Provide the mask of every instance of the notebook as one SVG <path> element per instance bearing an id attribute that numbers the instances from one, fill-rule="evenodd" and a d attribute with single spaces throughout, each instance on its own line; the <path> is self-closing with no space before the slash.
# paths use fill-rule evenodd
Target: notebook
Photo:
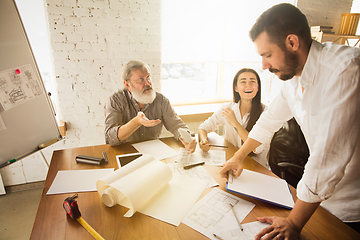
<path id="1" fill-rule="evenodd" d="M 292 209 L 294 205 L 294 201 L 288 184 L 285 180 L 256 172 L 244 169 L 240 176 L 238 178 L 234 177 L 232 183 L 226 182 L 226 189 L 229 191 L 257 199 L 277 205 L 285 208 Z"/>

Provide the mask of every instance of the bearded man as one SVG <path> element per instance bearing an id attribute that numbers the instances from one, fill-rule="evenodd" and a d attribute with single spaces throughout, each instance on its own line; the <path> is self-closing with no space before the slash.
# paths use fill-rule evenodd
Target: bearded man
<path id="1" fill-rule="evenodd" d="M 112 146 L 118 145 L 125 142 L 136 142 L 159 138 L 163 126 L 174 135 L 175 138 L 180 140 L 189 151 L 194 152 L 196 147 L 196 142 L 194 138 L 191 143 L 184 142 L 180 136 L 178 129 L 183 128 L 188 129 L 187 125 L 181 120 L 172 107 L 169 100 L 160 93 L 155 91 L 152 87 L 150 72 L 150 67 L 146 63 L 139 61 L 130 61 L 122 68 L 122 76 L 124 83 L 124 88 L 115 93 L 109 98 L 105 108 L 105 136 L 106 142 Z"/>
<path id="2" fill-rule="evenodd" d="M 359 48 L 328 43 L 319 43 L 311 38 L 310 29 L 305 15 L 293 5 L 284 3 L 271 7 L 260 16 L 250 31 L 250 38 L 254 43 L 258 53 L 262 58 L 262 67 L 277 75 L 280 79 L 285 81 L 279 95 L 262 114 L 250 132 L 244 144 L 224 166 L 220 173 L 222 177 L 226 178 L 230 170 L 235 170 L 235 177 L 239 176 L 243 169 L 243 161 L 247 154 L 271 137 L 285 122 L 294 117 L 301 128 L 309 148 L 310 155 L 301 180 L 297 186 L 297 200 L 293 209 L 287 217 L 269 217 L 257 218 L 262 222 L 267 222 L 271 224 L 260 232 L 254 239 L 297 239 L 302 229 L 319 205 L 323 207 L 355 230 L 360 232 L 360 126 L 359 122 L 360 112 L 360 52 Z"/>

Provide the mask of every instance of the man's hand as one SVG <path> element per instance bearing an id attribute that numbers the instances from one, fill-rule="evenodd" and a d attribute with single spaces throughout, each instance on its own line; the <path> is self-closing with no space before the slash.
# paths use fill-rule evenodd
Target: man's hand
<path id="1" fill-rule="evenodd" d="M 210 147 L 207 139 L 204 139 L 199 142 L 199 147 L 204 151 L 208 152 L 210 149 Z"/>
<path id="2" fill-rule="evenodd" d="M 196 144 L 197 144 L 195 139 L 191 139 L 193 140 L 189 143 L 185 142 L 180 135 L 179 139 L 185 147 L 186 149 L 190 151 L 190 153 L 194 153 L 196 148 Z"/>
<path id="3" fill-rule="evenodd" d="M 234 170 L 236 170 L 233 173 L 235 177 L 239 177 L 243 170 L 243 165 L 241 160 L 236 158 L 235 159 L 235 154 L 231 159 L 226 162 L 223 167 L 220 171 L 220 173 L 221 177 L 229 179 L 228 178 L 228 172 L 233 169 Z"/>
<path id="4" fill-rule="evenodd" d="M 262 222 L 266 222 L 271 224 L 270 226 L 265 228 L 261 231 L 255 236 L 255 240 L 281 239 L 288 240 L 296 239 L 300 236 L 301 229 L 297 228 L 291 221 L 289 218 L 273 217 L 260 217 L 259 216 L 258 221 Z M 265 236 L 263 235 L 268 234 Z"/>
<path id="5" fill-rule="evenodd" d="M 149 120 L 145 115 L 143 112 L 138 112 L 137 117 L 140 124 L 146 127 L 152 127 L 157 125 L 162 121 L 159 119 L 153 120 Z"/>

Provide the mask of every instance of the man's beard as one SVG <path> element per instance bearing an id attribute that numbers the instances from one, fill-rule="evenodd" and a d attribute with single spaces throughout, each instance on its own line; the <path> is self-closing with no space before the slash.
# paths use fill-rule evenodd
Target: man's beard
<path id="1" fill-rule="evenodd" d="M 280 72 L 280 74 L 279 79 L 284 80 L 288 80 L 292 78 L 297 74 L 297 70 L 299 66 L 299 61 L 298 57 L 294 54 L 289 52 L 290 51 L 284 51 L 284 62 L 285 64 L 283 70 L 281 70 L 273 68 L 269 68 L 269 71 L 273 73 L 277 73 Z"/>
<path id="2" fill-rule="evenodd" d="M 142 91 L 139 91 L 133 87 L 132 88 L 132 95 L 134 99 L 138 102 L 142 104 L 149 104 L 153 102 L 156 97 L 156 93 L 152 87 L 148 85 L 144 87 Z M 146 89 L 147 90 L 149 91 L 146 93 L 144 93 Z"/>

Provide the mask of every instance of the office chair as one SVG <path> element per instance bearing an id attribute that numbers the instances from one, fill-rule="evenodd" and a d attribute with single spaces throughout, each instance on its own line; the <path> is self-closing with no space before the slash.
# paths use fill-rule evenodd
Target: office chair
<path id="1" fill-rule="evenodd" d="M 272 139 L 270 144 L 269 155 L 269 165 L 272 171 L 278 176 L 285 180 L 291 185 L 296 188 L 297 184 L 301 178 L 303 174 L 304 166 L 308 160 L 309 154 L 309 150 L 306 142 L 302 132 L 294 117 L 287 122 L 283 126 L 279 131 L 275 133 Z"/>

